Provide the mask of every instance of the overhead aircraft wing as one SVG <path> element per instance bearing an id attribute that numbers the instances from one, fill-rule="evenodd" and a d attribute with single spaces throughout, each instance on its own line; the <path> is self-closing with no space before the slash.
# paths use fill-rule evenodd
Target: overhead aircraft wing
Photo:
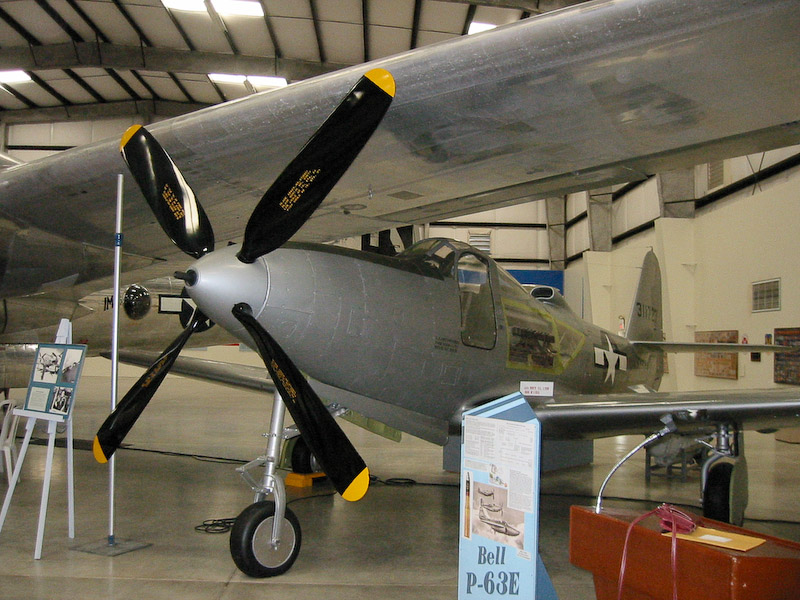
<path id="1" fill-rule="evenodd" d="M 695 432 L 701 431 L 714 432 L 717 423 L 736 423 L 747 430 L 767 430 L 796 426 L 800 411 L 800 388 L 771 388 L 759 390 L 711 390 L 692 392 L 629 393 L 608 395 L 581 395 L 559 396 L 556 401 L 546 403 L 528 399 L 542 425 L 543 435 L 547 438 L 592 438 L 639 433 L 651 433 L 664 427 L 659 418 L 666 414 L 672 415 L 680 431 Z"/>
<path id="2" fill-rule="evenodd" d="M 370 63 L 393 72 L 398 92 L 392 107 L 361 155 L 294 240 L 327 241 L 413 223 L 421 223 L 562 193 L 641 179 L 652 173 L 800 142 L 800 13 L 792 0 L 625 0 L 590 3 L 528 19 L 485 33 L 428 46 Z M 197 191 L 221 243 L 239 238 L 243 223 L 266 189 L 366 67 L 361 65 L 147 126 Z M 114 139 L 0 171 L 0 214 L 20 227 L 32 227 L 78 242 L 113 246 L 115 175 L 125 170 Z M 125 185 L 125 251 L 168 261 L 136 272 L 138 278 L 153 277 L 183 265 L 186 261 L 160 231 L 130 177 Z M 42 282 L 30 276 L 27 292 L 36 290 Z"/>

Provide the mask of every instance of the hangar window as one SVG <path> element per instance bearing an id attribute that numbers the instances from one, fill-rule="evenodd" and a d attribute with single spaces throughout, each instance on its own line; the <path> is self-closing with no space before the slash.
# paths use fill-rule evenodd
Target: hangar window
<path id="1" fill-rule="evenodd" d="M 752 312 L 777 311 L 781 309 L 780 294 L 780 278 L 755 282 L 752 285 Z"/>
<path id="2" fill-rule="evenodd" d="M 494 305 L 490 282 L 488 265 L 474 254 L 464 254 L 459 258 L 457 269 L 462 318 L 461 323 L 461 334 L 463 343 L 470 346 L 487 349 L 494 348 L 496 339 L 496 325 Z"/>

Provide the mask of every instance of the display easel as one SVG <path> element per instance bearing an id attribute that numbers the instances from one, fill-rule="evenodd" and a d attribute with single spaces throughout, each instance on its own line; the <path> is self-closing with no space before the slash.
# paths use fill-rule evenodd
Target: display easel
<path id="1" fill-rule="evenodd" d="M 86 349 L 86 345 L 58 344 L 41 344 L 37 351 L 24 409 L 14 409 L 14 413 L 27 419 L 26 430 L 20 452 L 0 514 L 0 532 L 2 530 L 36 424 L 40 419 L 47 422 L 48 445 L 34 556 L 37 560 L 41 558 L 52 472 L 56 434 L 59 423 L 66 423 L 68 538 L 75 538 L 74 515 L 74 476 L 72 410 Z"/>

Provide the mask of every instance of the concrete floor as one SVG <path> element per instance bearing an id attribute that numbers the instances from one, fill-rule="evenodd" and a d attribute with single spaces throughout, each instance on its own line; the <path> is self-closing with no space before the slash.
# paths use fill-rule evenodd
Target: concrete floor
<path id="1" fill-rule="evenodd" d="M 170 376 L 127 440 L 136 448 L 117 453 L 115 537 L 151 544 L 145 548 L 111 558 L 79 551 L 74 547 L 106 541 L 109 532 L 107 468 L 96 464 L 89 451 L 76 451 L 76 539 L 67 537 L 65 450 L 57 449 L 42 560 L 33 557 L 46 447 L 32 444 L 0 540 L 0 595 L 4 600 L 91 597 L 110 599 L 171 599 L 322 598 L 331 599 L 456 598 L 458 589 L 458 475 L 440 471 L 441 450 L 409 435 L 398 445 L 343 423 L 343 427 L 379 479 L 410 478 L 427 485 L 404 486 L 374 484 L 363 501 L 351 504 L 331 495 L 324 483 L 305 494 L 290 491 L 291 505 L 304 531 L 300 556 L 288 574 L 268 580 L 251 579 L 238 572 L 229 555 L 227 534 L 198 533 L 193 528 L 207 519 L 234 517 L 252 501 L 252 493 L 227 461 L 192 458 L 199 455 L 246 461 L 264 453 L 262 432 L 268 427 L 270 399 L 259 395 Z M 578 600 L 594 598 L 591 575 L 568 564 L 569 505 L 590 504 L 608 470 L 642 437 L 619 437 L 596 442 L 594 465 L 545 474 L 542 485 L 540 550 L 560 598 Z M 800 446 L 777 442 L 770 436 L 752 433 L 746 438 L 751 483 L 749 517 L 800 522 Z M 699 475 L 692 471 L 687 482 L 657 476 L 645 487 L 643 456 L 636 456 L 617 473 L 607 489 L 605 505 L 652 508 L 657 500 L 697 505 Z M 108 377 L 83 376 L 74 415 L 76 440 L 91 440 L 108 410 Z M 800 524 L 749 520 L 749 528 L 800 541 Z M 122 377 L 119 389 L 126 390 L 135 378 Z M 0 491 L 4 496 L 8 485 L 3 475 Z M 620 499 L 644 499 L 650 502 L 632 502 Z M 23 390 L 11 396 L 22 400 Z"/>

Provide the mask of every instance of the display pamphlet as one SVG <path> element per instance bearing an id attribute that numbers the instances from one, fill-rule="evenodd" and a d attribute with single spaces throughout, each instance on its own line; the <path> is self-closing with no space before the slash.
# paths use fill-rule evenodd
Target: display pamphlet
<path id="1" fill-rule="evenodd" d="M 541 427 L 523 394 L 516 393 L 464 413 L 462 435 L 459 566 L 458 600 L 493 598 L 557 598 L 538 554 L 538 530 Z"/>

